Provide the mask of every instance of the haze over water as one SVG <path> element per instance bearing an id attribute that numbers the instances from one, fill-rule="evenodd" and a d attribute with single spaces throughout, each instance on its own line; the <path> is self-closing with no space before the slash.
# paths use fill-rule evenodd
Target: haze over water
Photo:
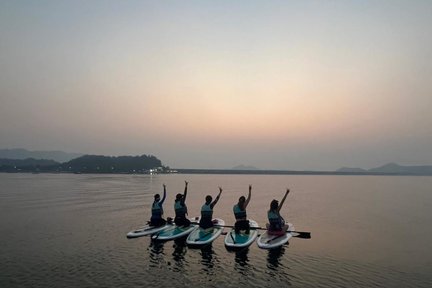
<path id="1" fill-rule="evenodd" d="M 431 213 L 432 197 L 432 177 L 382 176 L 200 175 L 93 175 L 47 174 L 0 174 L 0 253 L 2 260 L 1 287 L 141 287 L 157 283 L 162 287 L 419 287 L 430 287 L 432 283 L 431 257 L 432 245 Z M 228 225 L 234 223 L 232 207 L 240 196 L 246 194 L 248 185 L 253 184 L 252 199 L 248 207 L 248 216 L 264 227 L 268 206 L 272 199 L 281 199 L 286 188 L 292 188 L 281 214 L 300 231 L 311 231 L 312 239 L 293 238 L 281 251 L 271 252 L 259 249 L 255 243 L 244 253 L 227 252 L 223 244 L 223 235 L 216 239 L 211 248 L 202 250 L 186 248 L 181 242 L 152 243 L 149 238 L 127 239 L 126 233 L 141 226 L 150 217 L 150 207 L 154 193 L 162 193 L 162 183 L 167 185 L 168 196 L 164 206 L 166 216 L 173 216 L 174 195 L 183 191 L 185 179 L 189 181 L 188 207 L 190 216 L 198 215 L 206 194 L 216 196 L 219 185 L 225 189 L 213 215 L 224 219 Z"/>
<path id="2" fill-rule="evenodd" d="M 335 170 L 344 166 L 369 169 L 393 162 L 403 165 L 432 165 L 432 114 L 429 110 L 432 105 L 432 34 L 428 32 L 432 24 L 432 1 L 109 1 L 47 1 L 0 1 L 0 148 L 25 148 L 29 150 L 54 150 L 101 155 L 154 155 L 172 168 L 229 168 L 242 164 L 265 169 L 298 170 Z"/>

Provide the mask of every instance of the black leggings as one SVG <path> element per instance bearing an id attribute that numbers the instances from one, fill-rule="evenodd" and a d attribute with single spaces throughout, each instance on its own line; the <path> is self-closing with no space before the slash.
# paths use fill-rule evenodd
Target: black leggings
<path id="1" fill-rule="evenodd" d="M 150 226 L 155 226 L 157 227 L 162 226 L 166 224 L 166 220 L 162 218 L 155 218 L 157 219 L 151 218 L 150 222 Z"/>
<path id="2" fill-rule="evenodd" d="M 204 229 L 210 228 L 214 226 L 212 220 L 210 219 L 204 219 L 202 217 L 199 223 L 199 226 Z"/>
<path id="3" fill-rule="evenodd" d="M 239 230 L 246 230 L 246 234 L 247 233 L 250 231 L 250 227 L 249 220 L 237 220 L 235 224 L 235 232 L 238 233 L 241 231 Z"/>
<path id="4" fill-rule="evenodd" d="M 190 220 L 184 217 L 175 217 L 174 221 L 177 226 L 182 226 L 186 227 L 190 225 Z"/>

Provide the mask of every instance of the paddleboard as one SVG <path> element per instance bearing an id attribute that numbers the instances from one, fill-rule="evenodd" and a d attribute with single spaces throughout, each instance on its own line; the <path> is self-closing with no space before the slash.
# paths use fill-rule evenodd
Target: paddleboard
<path id="1" fill-rule="evenodd" d="M 287 243 L 292 236 L 293 236 L 289 231 L 294 231 L 294 227 L 292 223 L 288 223 L 289 227 L 287 232 L 281 235 L 276 235 L 268 234 L 268 231 L 266 231 L 258 237 L 257 242 L 258 247 L 264 249 L 271 249 L 279 247 Z"/>
<path id="2" fill-rule="evenodd" d="M 226 247 L 229 248 L 235 249 L 236 248 L 242 248 L 247 247 L 253 243 L 257 237 L 258 233 L 257 229 L 252 229 L 258 227 L 259 227 L 257 222 L 253 220 L 249 219 L 249 223 L 251 228 L 249 234 L 246 234 L 245 231 L 240 231 L 240 233 L 235 233 L 235 229 L 233 228 L 226 234 L 224 242 Z"/>
<path id="3" fill-rule="evenodd" d="M 133 230 L 127 233 L 127 238 L 135 238 L 144 236 L 151 235 L 160 231 L 170 226 L 172 226 L 172 224 L 166 224 L 161 226 L 155 227 L 156 226 L 151 226 L 148 224 L 136 230 Z"/>
<path id="4" fill-rule="evenodd" d="M 225 225 L 225 221 L 221 219 L 217 218 L 215 218 L 212 220 L 215 226 L 210 228 L 204 229 L 198 226 L 190 233 L 185 242 L 189 245 L 195 246 L 202 245 L 206 245 L 212 243 L 222 232 L 224 228 L 225 227 L 220 227 Z"/>
<path id="5" fill-rule="evenodd" d="M 190 225 L 186 227 L 182 226 L 178 226 L 174 224 L 168 226 L 164 229 L 152 235 L 152 239 L 155 240 L 166 241 L 175 239 L 180 238 L 186 236 L 194 230 L 197 226 L 193 224 L 190 224 Z M 196 221 L 196 218 L 190 218 L 189 220 L 192 222 Z"/>

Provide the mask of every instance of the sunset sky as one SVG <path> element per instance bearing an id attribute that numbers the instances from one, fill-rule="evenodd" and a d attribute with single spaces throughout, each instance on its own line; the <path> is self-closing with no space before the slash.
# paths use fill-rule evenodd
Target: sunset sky
<path id="1" fill-rule="evenodd" d="M 391 162 L 407 165 L 432 165 L 432 1 L 0 1 L 0 148 L 24 148 L 30 150 L 62 150 L 68 152 L 105 155 L 154 155 L 172 168 L 229 168 L 242 164 L 264 169 L 317 170 L 334 170 L 343 166 L 371 168 Z"/>

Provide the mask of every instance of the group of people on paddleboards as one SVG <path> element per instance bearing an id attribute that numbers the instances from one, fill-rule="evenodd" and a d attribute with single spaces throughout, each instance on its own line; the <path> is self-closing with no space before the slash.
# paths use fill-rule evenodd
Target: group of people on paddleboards
<path id="1" fill-rule="evenodd" d="M 277 200 L 273 199 L 270 204 L 270 208 L 267 213 L 269 223 L 266 226 L 268 232 L 275 235 L 284 233 L 287 231 L 288 227 L 280 213 L 281 209 L 290 190 L 288 188 L 280 203 Z M 233 211 L 236 221 L 234 227 L 236 233 L 240 233 L 240 231 L 245 231 L 245 233 L 249 235 L 250 227 L 249 221 L 247 217 L 246 209 L 250 201 L 251 197 L 252 186 L 250 184 L 247 199 L 244 195 L 240 197 L 237 204 L 233 206 Z M 182 226 L 186 227 L 191 225 L 191 221 L 187 218 L 188 212 L 187 206 L 185 202 L 186 200 L 188 186 L 188 182 L 186 180 L 185 183 L 184 194 L 178 193 L 176 196 L 174 204 L 175 217 L 173 222 L 178 226 Z M 221 196 L 223 189 L 219 186 L 219 192 L 214 201 L 211 195 L 207 195 L 205 198 L 205 202 L 201 208 L 201 215 L 199 225 L 201 228 L 205 229 L 213 227 L 213 209 L 219 200 Z M 163 217 L 163 204 L 166 198 L 166 185 L 163 183 L 163 196 L 161 200 L 160 194 L 154 194 L 154 201 L 151 208 L 152 213 L 149 224 L 156 227 L 165 225 L 167 221 Z"/>

